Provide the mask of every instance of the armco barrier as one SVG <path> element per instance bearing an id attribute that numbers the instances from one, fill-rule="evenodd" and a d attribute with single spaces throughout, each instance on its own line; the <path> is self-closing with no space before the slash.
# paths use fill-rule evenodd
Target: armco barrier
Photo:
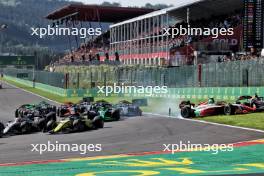
<path id="1" fill-rule="evenodd" d="M 131 97 L 154 98 L 163 98 L 184 99 L 206 99 L 210 97 L 214 97 L 215 99 L 222 100 L 234 100 L 238 97 L 242 95 L 254 95 L 256 92 L 260 96 L 264 96 L 264 87 L 196 87 L 192 88 L 168 88 L 168 94 L 140 94 L 136 93 L 132 94 L 111 94 L 107 96 L 111 97 Z M 105 97 L 106 95 L 103 93 L 97 93 L 99 89 L 64 89 L 51 86 L 40 83 L 35 83 L 35 88 L 45 91 L 49 93 L 65 97 L 86 97 L 84 96 L 91 97 L 89 96 L 98 97 Z M 33 85 L 32 81 L 25 80 L 16 78 L 15 77 L 5 76 L 5 79 L 16 82 L 23 85 L 32 87 Z"/>

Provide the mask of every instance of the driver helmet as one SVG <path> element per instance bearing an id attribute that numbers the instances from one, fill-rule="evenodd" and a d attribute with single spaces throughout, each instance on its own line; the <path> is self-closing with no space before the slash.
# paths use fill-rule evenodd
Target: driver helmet
<path id="1" fill-rule="evenodd" d="M 71 107 L 69 110 L 71 115 L 73 115 L 77 114 L 77 110 L 76 107 Z"/>
<path id="2" fill-rule="evenodd" d="M 209 104 L 214 104 L 215 102 L 214 98 L 209 98 L 208 103 Z"/>

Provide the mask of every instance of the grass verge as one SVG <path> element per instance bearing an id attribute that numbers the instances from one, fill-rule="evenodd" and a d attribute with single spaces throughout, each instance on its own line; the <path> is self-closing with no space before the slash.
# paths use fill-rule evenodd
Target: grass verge
<path id="1" fill-rule="evenodd" d="M 264 113 L 253 113 L 251 114 L 238 115 L 228 116 L 223 116 L 225 115 L 219 116 L 213 116 L 201 118 L 197 118 L 200 120 L 217 123 L 230 125 L 235 126 L 251 128 L 257 129 L 264 130 Z"/>

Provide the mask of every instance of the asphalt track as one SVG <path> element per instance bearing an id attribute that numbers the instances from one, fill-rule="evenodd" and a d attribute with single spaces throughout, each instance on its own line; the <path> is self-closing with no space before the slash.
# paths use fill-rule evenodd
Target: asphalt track
<path id="1" fill-rule="evenodd" d="M 135 117 L 122 120 L 118 122 L 112 122 L 106 123 L 104 129 L 97 130 L 80 133 L 57 135 L 50 135 L 39 133 L 7 137 L 0 139 L 0 163 L 10 163 L 28 161 L 49 160 L 79 157 L 97 156 L 101 156 L 119 154 L 124 154 L 138 152 L 161 151 L 164 149 L 163 144 L 178 144 L 181 142 L 186 143 L 189 141 L 194 144 L 225 144 L 258 139 L 263 138 L 264 133 L 232 128 L 223 126 L 218 126 L 191 121 L 146 115 L 142 117 Z M 42 101 L 42 98 L 4 84 L 4 89 L 0 90 L 0 121 L 5 122 L 14 118 L 14 109 L 20 105 L 26 103 L 32 103 Z M 102 152 L 88 152 L 86 155 L 82 155 L 77 152 L 61 152 L 43 153 L 41 156 L 39 153 L 31 151 L 32 147 L 31 144 L 47 144 L 48 140 L 53 143 L 57 142 L 64 144 L 102 144 Z"/>

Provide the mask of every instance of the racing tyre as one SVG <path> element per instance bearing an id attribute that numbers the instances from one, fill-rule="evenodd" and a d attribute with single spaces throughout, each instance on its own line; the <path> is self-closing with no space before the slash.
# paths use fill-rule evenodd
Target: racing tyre
<path id="1" fill-rule="evenodd" d="M 18 109 L 16 109 L 15 114 L 15 116 L 16 118 L 20 116 L 19 115 Z"/>
<path id="2" fill-rule="evenodd" d="M 55 127 L 56 129 L 56 125 L 58 125 L 55 123 L 57 122 L 51 119 L 50 122 L 49 120 L 45 127 L 44 129 L 43 127 L 43 133 L 50 131 L 52 131 Z"/>
<path id="3" fill-rule="evenodd" d="M 80 120 L 75 120 L 73 123 L 73 130 L 74 132 L 78 132 L 81 131 L 79 132 L 85 131 L 85 124 Z"/>
<path id="4" fill-rule="evenodd" d="M 104 127 L 104 123 L 103 118 L 102 120 L 100 116 L 96 116 L 93 120 L 93 125 L 96 129 L 101 128 L 103 128 Z"/>
<path id="5" fill-rule="evenodd" d="M 234 115 L 235 113 L 235 109 L 232 105 L 228 105 L 224 107 L 224 114 L 227 115 Z"/>
<path id="6" fill-rule="evenodd" d="M 182 108 L 181 111 L 181 116 L 184 118 L 189 118 L 194 117 L 194 116 L 193 112 L 191 108 L 187 106 L 186 106 Z"/>
<path id="7" fill-rule="evenodd" d="M 56 121 L 56 113 L 55 112 L 51 112 L 47 114 L 46 117 L 47 121 L 54 120 L 52 121 Z"/>
<path id="8" fill-rule="evenodd" d="M 91 120 L 92 120 L 96 117 L 98 113 L 97 113 L 94 111 L 88 111 L 87 114 L 87 118 Z"/>
<path id="9" fill-rule="evenodd" d="M 142 116 L 142 112 L 139 108 L 138 112 L 138 116 Z"/>
<path id="10" fill-rule="evenodd" d="M 61 117 L 61 109 L 59 107 L 56 112 L 57 112 L 57 116 L 60 117 Z"/>
<path id="11" fill-rule="evenodd" d="M 120 111 L 119 110 L 115 110 L 111 115 L 113 120 L 114 119 L 115 121 L 119 121 L 120 119 Z"/>
<path id="12" fill-rule="evenodd" d="M 52 112 L 56 113 L 57 109 L 57 107 L 56 106 L 52 106 Z"/>
<path id="13" fill-rule="evenodd" d="M 31 131 L 31 127 L 29 123 L 25 122 L 22 122 L 20 126 L 21 132 L 22 134 L 26 134 L 30 132 Z"/>
<path id="14" fill-rule="evenodd" d="M 0 139 L 3 135 L 3 131 L 5 127 L 4 126 L 0 121 Z"/>

